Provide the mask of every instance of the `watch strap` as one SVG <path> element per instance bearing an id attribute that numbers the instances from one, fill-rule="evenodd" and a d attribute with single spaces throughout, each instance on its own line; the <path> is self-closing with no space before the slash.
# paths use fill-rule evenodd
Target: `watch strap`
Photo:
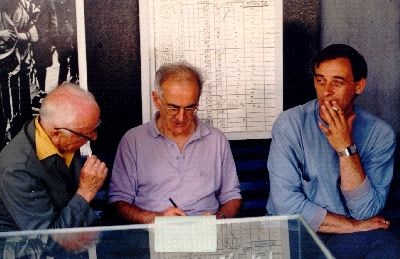
<path id="1" fill-rule="evenodd" d="M 339 157 L 347 156 L 351 156 L 358 153 L 355 144 L 353 144 L 349 146 L 344 149 L 344 150 L 337 152 Z"/>

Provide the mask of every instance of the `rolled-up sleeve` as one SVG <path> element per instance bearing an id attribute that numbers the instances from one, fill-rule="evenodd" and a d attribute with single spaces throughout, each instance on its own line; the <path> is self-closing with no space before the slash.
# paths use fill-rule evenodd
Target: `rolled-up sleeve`
<path id="1" fill-rule="evenodd" d="M 346 204 L 352 217 L 356 219 L 362 220 L 370 218 L 378 214 L 383 208 L 385 204 L 393 175 L 394 155 L 396 144 L 396 138 L 394 132 L 388 128 L 375 128 L 372 130 L 380 133 L 378 134 L 371 134 L 371 138 L 375 137 L 366 148 L 368 150 L 360 150 L 360 157 L 366 177 L 363 183 L 355 189 L 348 191 L 342 190 L 342 193 L 346 201 Z"/>

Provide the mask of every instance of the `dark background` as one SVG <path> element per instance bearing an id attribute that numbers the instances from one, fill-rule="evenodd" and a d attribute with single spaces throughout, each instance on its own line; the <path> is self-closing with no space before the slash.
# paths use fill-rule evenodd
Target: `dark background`
<path id="1" fill-rule="evenodd" d="M 117 146 L 122 136 L 128 129 L 142 124 L 141 95 L 139 14 L 139 6 L 138 1 L 124 0 L 113 1 L 85 0 L 85 16 L 87 55 L 88 88 L 96 96 L 102 111 L 102 127 L 99 131 L 98 141 L 92 144 L 95 153 L 103 159 L 111 170 Z M 310 67 L 310 61 L 313 55 L 320 47 L 320 1 L 285 1 L 283 8 L 283 49 L 284 71 L 283 103 L 285 109 L 298 105 L 315 98 Z M 238 172 L 244 202 L 241 216 L 249 216 L 266 215 L 265 206 L 269 190 L 267 182 L 267 161 L 270 139 L 260 140 L 240 140 L 230 141 Z M 97 206 L 100 211 L 106 202 L 107 182 L 97 200 Z"/>
<path id="2" fill-rule="evenodd" d="M 307 1 L 283 0 L 283 102 L 284 110 L 315 98 L 312 77 L 311 58 L 319 49 L 332 43 L 347 43 L 359 50 L 366 57 L 369 68 L 367 90 L 359 99 L 364 108 L 384 119 L 392 125 L 399 136 L 400 129 L 399 111 L 400 101 L 399 87 L 400 81 L 400 11 L 400 0 L 370 0 L 367 5 L 363 0 L 345 1 L 325 1 L 313 0 Z M 88 88 L 96 96 L 102 111 L 102 127 L 99 131 L 98 141 L 93 144 L 94 152 L 104 160 L 110 169 L 110 175 L 114 157 L 119 140 L 128 129 L 142 124 L 141 95 L 139 12 L 138 0 L 85 0 L 85 16 L 87 55 Z M 238 172 L 244 203 L 241 216 L 265 215 L 265 205 L 269 190 L 268 183 L 267 161 L 270 139 L 261 140 L 240 140 L 230 141 Z M 394 190 L 400 189 L 400 184 L 398 162 L 396 162 L 394 182 Z M 400 202 L 400 190 L 389 194 L 398 200 L 388 204 L 397 209 Z M 105 200 L 107 189 L 106 183 L 101 199 Z"/>
<path id="3" fill-rule="evenodd" d="M 87 53 L 88 87 L 90 91 L 94 93 L 102 109 L 102 119 L 103 123 L 98 140 L 94 147 L 107 161 L 111 165 L 119 141 L 124 133 L 130 128 L 142 124 L 141 97 L 140 57 L 139 10 L 138 1 L 124 0 L 113 1 L 85 0 L 85 18 Z M 311 57 L 320 47 L 320 22 L 319 1 L 307 1 L 307 3 L 298 3 L 298 1 L 284 1 L 284 26 L 283 30 L 284 54 L 284 110 L 315 98 L 312 82 L 311 71 L 309 67 Z M 235 142 L 258 142 L 258 140 L 232 141 Z"/>

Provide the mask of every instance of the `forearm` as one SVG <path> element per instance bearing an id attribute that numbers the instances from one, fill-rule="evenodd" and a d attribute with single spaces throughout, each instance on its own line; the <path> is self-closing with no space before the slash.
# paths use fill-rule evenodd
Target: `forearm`
<path id="1" fill-rule="evenodd" d="M 354 232 L 354 220 L 345 216 L 341 215 L 335 214 L 328 212 L 326 215 L 324 220 L 320 226 L 318 230 L 318 232 L 325 233 L 350 233 Z"/>
<path id="2" fill-rule="evenodd" d="M 328 212 L 324 220 L 320 226 L 317 232 L 326 233 L 332 233 L 336 234 L 345 233 L 350 233 L 363 231 L 367 231 L 377 229 L 387 229 L 390 223 L 382 217 L 378 216 L 365 220 L 357 220 L 341 215 L 335 214 Z"/>
<path id="3" fill-rule="evenodd" d="M 35 26 L 32 26 L 28 31 L 24 32 L 20 32 L 16 35 L 18 35 L 18 39 L 22 41 L 35 42 L 37 42 L 39 38 L 37 30 Z"/>
<path id="4" fill-rule="evenodd" d="M 339 158 L 340 170 L 340 180 L 341 178 L 340 185 L 341 189 L 347 191 L 355 189 L 363 183 L 366 177 L 366 175 L 362 166 L 359 155 L 357 154 L 353 154 L 355 155 L 347 156 L 343 156 Z"/>
<path id="5" fill-rule="evenodd" d="M 158 216 L 162 216 L 162 213 L 155 212 L 142 209 L 133 204 L 123 201 L 117 201 L 113 203 L 112 202 L 113 207 L 117 210 L 119 216 L 123 219 L 128 222 L 133 223 L 145 224 L 154 223 L 155 217 Z"/>
<path id="6" fill-rule="evenodd" d="M 236 216 L 239 212 L 241 205 L 241 199 L 234 199 L 230 200 L 224 204 L 219 208 L 218 212 L 223 214 L 226 218 L 232 218 Z"/>

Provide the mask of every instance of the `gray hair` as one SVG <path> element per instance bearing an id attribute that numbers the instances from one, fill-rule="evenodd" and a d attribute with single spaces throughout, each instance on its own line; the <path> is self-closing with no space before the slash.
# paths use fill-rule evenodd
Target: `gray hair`
<path id="1" fill-rule="evenodd" d="M 97 105 L 95 98 L 93 94 L 75 84 L 65 82 L 60 85 L 56 87 L 51 91 L 48 94 L 43 100 L 39 114 L 42 121 L 48 124 L 56 125 L 63 124 L 68 124 L 73 122 L 79 114 L 82 103 L 83 102 L 91 103 Z"/>
<path id="2" fill-rule="evenodd" d="M 186 75 L 186 79 L 188 80 L 197 82 L 199 89 L 199 96 L 201 95 L 203 83 L 201 72 L 196 68 L 185 61 L 179 61 L 181 62 L 163 64 L 157 71 L 155 76 L 154 85 L 155 90 L 157 94 L 161 97 L 163 96 L 162 84 L 170 78 L 174 76 L 181 75 Z"/>

